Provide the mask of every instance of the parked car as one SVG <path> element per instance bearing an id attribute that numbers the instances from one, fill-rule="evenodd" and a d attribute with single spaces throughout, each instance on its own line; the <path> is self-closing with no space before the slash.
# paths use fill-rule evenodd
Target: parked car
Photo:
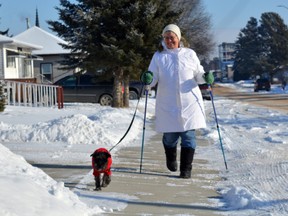
<path id="1" fill-rule="evenodd" d="M 64 102 L 81 102 L 100 103 L 100 105 L 104 105 L 111 106 L 113 99 L 113 79 L 106 80 L 102 77 L 88 74 L 82 75 L 69 75 L 55 82 L 54 85 L 58 85 L 63 87 L 64 97 Z M 141 90 L 142 92 L 142 86 L 141 82 L 133 81 L 129 83 L 129 99 L 132 100 L 138 99 L 142 95 Z"/>
<path id="2" fill-rule="evenodd" d="M 211 100 L 211 97 L 208 84 L 204 83 L 206 84 L 200 84 L 198 85 L 202 94 L 202 98 L 207 100 Z M 157 95 L 157 84 L 156 86 L 151 88 L 151 90 L 155 91 L 155 95 Z"/>
<path id="3" fill-rule="evenodd" d="M 209 88 L 208 84 L 199 84 L 199 87 L 201 91 L 203 99 L 210 100 L 211 100 L 211 97 Z"/>
<path id="4" fill-rule="evenodd" d="M 254 87 L 254 92 L 258 92 L 259 90 L 263 90 L 270 91 L 271 89 L 271 84 L 269 80 L 270 79 L 262 78 L 261 79 L 257 79 L 255 82 Z"/>

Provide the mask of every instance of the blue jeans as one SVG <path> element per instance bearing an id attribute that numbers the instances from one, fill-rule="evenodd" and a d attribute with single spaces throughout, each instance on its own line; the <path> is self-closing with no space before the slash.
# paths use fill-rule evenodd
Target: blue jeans
<path id="1" fill-rule="evenodd" d="M 190 131 L 180 132 L 176 132 L 164 133 L 163 136 L 162 141 L 164 146 L 168 148 L 171 148 L 176 147 L 179 139 L 181 136 L 181 147 L 187 148 L 191 148 L 196 149 L 196 141 L 195 130 L 188 130 Z"/>

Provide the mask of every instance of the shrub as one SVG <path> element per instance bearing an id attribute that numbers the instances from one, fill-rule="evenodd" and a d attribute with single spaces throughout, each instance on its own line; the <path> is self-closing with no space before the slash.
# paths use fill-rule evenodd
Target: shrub
<path id="1" fill-rule="evenodd" d="M 5 98 L 6 100 L 4 93 L 4 89 L 3 91 L 4 87 L 4 82 L 1 82 L 0 80 L 0 112 L 3 112 L 5 109 Z"/>

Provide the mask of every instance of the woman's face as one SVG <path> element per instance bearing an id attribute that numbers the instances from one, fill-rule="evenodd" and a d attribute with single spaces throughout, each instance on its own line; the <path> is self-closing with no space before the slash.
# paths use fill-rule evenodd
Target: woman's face
<path id="1" fill-rule="evenodd" d="M 163 36 L 164 40 L 165 43 L 167 48 L 170 49 L 180 48 L 179 47 L 179 40 L 177 36 L 174 32 L 168 31 L 170 32 L 165 32 Z"/>

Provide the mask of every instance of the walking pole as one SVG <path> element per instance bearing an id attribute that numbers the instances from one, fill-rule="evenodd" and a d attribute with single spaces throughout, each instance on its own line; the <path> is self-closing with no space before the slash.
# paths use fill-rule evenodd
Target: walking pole
<path id="1" fill-rule="evenodd" d="M 216 111 L 214 103 L 214 97 L 213 99 L 212 89 L 210 85 L 208 85 L 209 90 L 212 104 L 214 112 L 216 125 L 217 127 L 219 139 L 221 147 L 222 152 L 225 165 L 227 171 L 227 169 L 228 169 L 225 155 L 223 145 L 221 136 L 219 127 L 218 122 Z"/>
<path id="2" fill-rule="evenodd" d="M 144 94 L 146 95 L 145 102 L 144 117 L 143 127 L 142 142 L 141 153 L 140 168 L 140 175 L 142 171 L 142 162 L 143 158 L 144 146 L 145 130 L 146 122 L 146 114 L 147 108 L 148 92 L 148 87 L 146 84 Z"/>

